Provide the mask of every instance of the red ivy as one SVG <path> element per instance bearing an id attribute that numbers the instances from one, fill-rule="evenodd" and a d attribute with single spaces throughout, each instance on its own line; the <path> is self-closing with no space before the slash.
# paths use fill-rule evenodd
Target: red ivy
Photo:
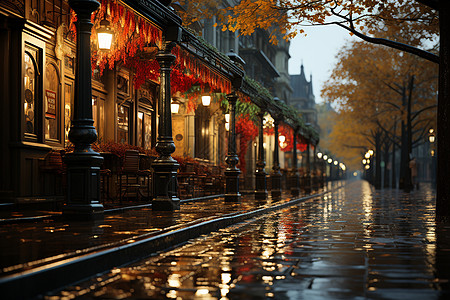
<path id="1" fill-rule="evenodd" d="M 258 134 L 258 128 L 253 122 L 250 118 L 249 114 L 241 115 L 238 119 L 236 123 L 236 134 L 238 134 L 240 139 L 239 164 L 240 163 L 239 167 L 245 174 L 245 166 L 246 164 L 245 157 L 249 144 L 249 142 L 253 140 Z"/>

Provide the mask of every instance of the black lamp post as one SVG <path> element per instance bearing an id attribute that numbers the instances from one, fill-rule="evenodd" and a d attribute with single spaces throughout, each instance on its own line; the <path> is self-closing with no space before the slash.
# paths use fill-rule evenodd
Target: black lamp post
<path id="1" fill-rule="evenodd" d="M 264 154 L 264 147 L 263 130 L 264 112 L 265 111 L 261 110 L 258 115 L 260 123 L 259 130 L 259 135 L 258 140 L 259 138 L 258 149 L 258 158 L 256 163 L 255 180 L 255 199 L 262 200 L 266 199 L 268 194 L 267 187 L 267 182 L 266 178 L 267 174 L 265 171 L 265 166 L 266 164 Z"/>
<path id="2" fill-rule="evenodd" d="M 290 187 L 292 196 L 298 196 L 300 193 L 300 189 L 299 176 L 298 169 L 297 148 L 297 143 L 298 127 L 296 127 L 295 129 L 294 127 L 293 138 L 293 152 L 292 150 L 293 158 L 293 164 L 291 176 L 291 183 Z"/>
<path id="3" fill-rule="evenodd" d="M 225 160 L 228 166 L 224 173 L 226 177 L 226 186 L 225 201 L 239 201 L 241 196 L 239 192 L 239 176 L 241 172 L 237 167 L 237 163 L 240 161 L 236 153 L 236 144 L 235 115 L 236 103 L 238 98 L 235 92 L 232 93 L 227 95 L 227 97 L 230 107 L 230 126 L 229 135 L 228 150 L 228 154 Z"/>
<path id="4" fill-rule="evenodd" d="M 97 134 L 92 117 L 92 96 L 90 39 L 92 26 L 91 19 L 91 14 L 99 7 L 99 3 L 94 0 L 70 0 L 69 5 L 75 12 L 77 16 L 76 29 L 77 27 L 77 46 L 74 100 L 74 113 L 71 127 L 69 133 L 69 139 L 74 145 L 74 151 L 65 155 L 64 160 L 67 166 L 67 201 L 66 205 L 63 209 L 63 214 L 68 217 L 79 218 L 97 218 L 103 216 L 103 206 L 100 202 L 100 166 L 102 165 L 103 159 L 100 154 L 92 150 L 91 144 L 97 140 Z"/>
<path id="5" fill-rule="evenodd" d="M 156 58 L 160 66 L 160 91 L 158 101 L 158 108 L 159 118 L 157 143 L 155 148 L 159 155 L 154 161 L 152 165 L 154 172 L 154 178 L 153 183 L 155 196 L 152 206 L 152 210 L 161 211 L 170 211 L 179 209 L 180 205 L 180 200 L 177 195 L 177 172 L 179 165 L 176 160 L 170 156 L 175 150 L 175 146 L 172 135 L 171 89 L 170 86 L 170 79 L 171 67 L 176 58 L 171 52 L 175 45 L 175 41 L 179 39 L 181 35 L 181 28 L 175 26 L 168 31 L 171 35 L 166 34 L 166 41 L 162 50 L 159 51 Z"/>
<path id="6" fill-rule="evenodd" d="M 274 119 L 274 143 L 275 141 L 273 156 L 273 165 L 271 174 L 272 186 L 271 192 L 272 198 L 279 198 L 281 195 L 281 176 L 279 161 L 279 140 L 278 142 L 279 137 L 278 136 L 279 116 L 275 116 Z"/>

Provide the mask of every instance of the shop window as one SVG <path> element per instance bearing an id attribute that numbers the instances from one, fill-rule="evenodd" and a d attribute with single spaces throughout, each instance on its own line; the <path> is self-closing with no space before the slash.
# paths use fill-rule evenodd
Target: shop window
<path id="1" fill-rule="evenodd" d="M 100 142 L 103 141 L 104 134 L 105 130 L 105 119 L 104 114 L 105 100 L 98 96 L 93 96 L 92 99 L 92 114 L 94 122 L 94 127 L 95 127 L 97 131 L 98 139 Z"/>
<path id="2" fill-rule="evenodd" d="M 60 82 L 59 79 L 59 75 L 56 68 L 53 64 L 48 64 L 46 68 L 46 77 L 45 82 L 44 101 L 45 123 L 44 129 L 45 135 L 45 140 L 50 140 L 59 141 L 59 130 L 60 108 L 60 97 L 59 86 Z"/>
<path id="3" fill-rule="evenodd" d="M 24 55 L 24 63 L 25 67 L 24 78 L 24 115 L 25 125 L 24 123 L 25 131 L 24 129 L 26 135 L 36 137 L 38 132 L 37 133 L 38 126 L 37 115 L 37 106 L 38 84 L 38 79 L 39 73 L 36 60 L 38 52 L 38 50 L 30 47 L 26 47 L 27 50 Z"/>
<path id="4" fill-rule="evenodd" d="M 195 120 L 195 157 L 205 159 L 210 159 L 209 146 L 209 110 L 201 105 L 196 109 Z"/>
<path id="5" fill-rule="evenodd" d="M 118 142 L 123 143 L 129 143 L 129 114 L 130 110 L 128 106 L 120 105 L 119 106 L 118 110 L 117 125 L 118 125 L 117 130 L 117 134 Z"/>
<path id="6" fill-rule="evenodd" d="M 148 100 L 143 98 L 139 100 L 140 105 L 138 113 L 137 125 L 138 127 L 137 129 L 138 145 L 147 149 L 150 149 L 152 146 L 152 128 L 153 110 L 151 106 L 151 102 Z"/>
<path id="7" fill-rule="evenodd" d="M 73 99 L 72 94 L 73 96 L 72 88 L 72 84 L 66 83 L 64 86 L 64 132 L 66 145 L 68 144 L 69 140 L 68 136 L 70 129 L 71 124 L 72 114 L 71 108 L 73 107 Z"/>

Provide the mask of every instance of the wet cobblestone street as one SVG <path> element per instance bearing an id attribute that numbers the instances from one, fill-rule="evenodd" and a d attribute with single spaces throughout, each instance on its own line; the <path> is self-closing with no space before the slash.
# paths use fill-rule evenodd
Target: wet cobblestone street
<path id="1" fill-rule="evenodd" d="M 434 194 L 428 186 L 424 185 L 421 190 L 407 194 L 394 190 L 374 191 L 366 181 L 355 181 L 324 195 L 321 199 L 312 200 L 241 223 L 212 234 L 195 239 L 179 247 L 139 262 L 131 266 L 114 269 L 107 274 L 68 288 L 46 299 L 53 299 L 81 297 L 85 299 L 115 299 L 128 298 L 151 299 L 263 299 L 267 298 L 282 299 L 449 299 L 448 284 L 450 261 L 447 257 L 450 250 L 448 232 L 450 227 L 445 224 L 436 224 L 434 214 Z"/>

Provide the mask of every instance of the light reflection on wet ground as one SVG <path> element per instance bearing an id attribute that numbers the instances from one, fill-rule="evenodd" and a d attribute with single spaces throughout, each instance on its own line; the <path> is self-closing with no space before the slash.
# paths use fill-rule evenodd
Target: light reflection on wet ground
<path id="1" fill-rule="evenodd" d="M 0 275 L 28 268 L 28 264 L 42 261 L 61 258 L 62 255 L 74 254 L 86 250 L 121 241 L 133 239 L 140 235 L 155 233 L 173 226 L 180 226 L 203 218 L 216 217 L 231 213 L 250 211 L 267 203 L 262 201 L 256 203 L 252 195 L 244 196 L 241 202 L 237 203 L 225 202 L 223 198 L 212 199 L 183 203 L 180 210 L 173 212 L 153 212 L 151 208 L 145 208 L 106 215 L 103 220 L 91 221 L 72 221 L 46 220 L 33 223 L 3 224 L 0 228 L 0 243 L 2 250 L 0 257 Z M 284 197 L 282 201 L 289 201 L 289 197 Z M 332 188 L 331 183 L 327 188 Z"/>
<path id="2" fill-rule="evenodd" d="M 437 233 L 434 218 L 434 195 L 424 186 L 422 190 L 407 194 L 390 190 L 374 192 L 366 182 L 357 181 L 318 200 L 306 202 L 259 218 L 253 222 L 246 222 L 194 240 L 178 248 L 140 262 L 132 266 L 112 270 L 109 274 L 67 289 L 51 299 L 80 296 L 84 299 L 119 299 L 127 297 L 145 299 L 259 299 L 264 298 L 291 299 L 445 299 L 449 296 L 447 287 L 450 262 L 446 254 L 450 250 L 447 233 L 450 226 L 440 225 Z M 437 243 L 440 238 L 443 242 Z"/>

